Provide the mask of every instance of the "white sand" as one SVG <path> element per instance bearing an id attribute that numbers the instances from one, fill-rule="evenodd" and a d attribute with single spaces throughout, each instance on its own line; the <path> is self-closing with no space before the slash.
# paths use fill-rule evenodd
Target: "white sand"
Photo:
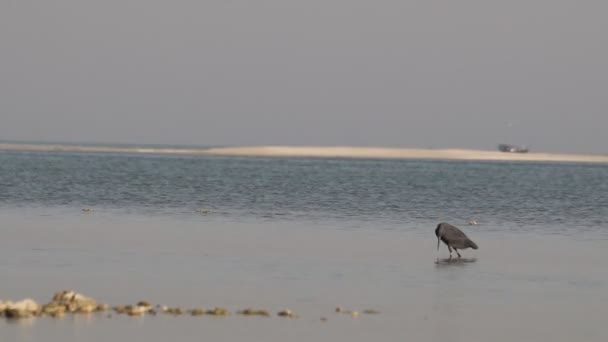
<path id="1" fill-rule="evenodd" d="M 123 153 L 168 154 L 212 155 L 221 156 L 281 157 L 325 157 L 354 158 L 403 159 L 433 159 L 456 160 L 539 161 L 566 162 L 581 162 L 608 163 L 608 156 L 604 155 L 561 154 L 539 153 L 509 153 L 494 151 L 458 149 L 419 149 L 368 147 L 328 147 L 270 146 L 226 147 L 205 149 L 201 148 L 160 148 L 136 147 L 86 146 L 51 144 L 23 144 L 5 143 L 0 145 L 0 150 L 41 151 L 88 152 Z"/>
<path id="2" fill-rule="evenodd" d="M 603 163 L 608 162 L 608 156 L 592 155 L 560 154 L 536 153 L 509 153 L 493 151 L 455 149 L 416 149 L 394 148 L 350 147 L 300 147 L 278 146 L 261 146 L 259 147 L 243 147 L 215 148 L 207 150 L 207 154 L 229 156 L 276 156 L 305 157 L 328 157 L 361 158 L 414 159 L 440 159 L 463 160 L 506 160 L 539 161 L 582 162 L 598 162 Z"/>

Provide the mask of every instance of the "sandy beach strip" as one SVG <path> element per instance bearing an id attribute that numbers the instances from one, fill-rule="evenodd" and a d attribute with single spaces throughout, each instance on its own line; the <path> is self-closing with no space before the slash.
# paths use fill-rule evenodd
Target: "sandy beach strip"
<path id="1" fill-rule="evenodd" d="M 98 153 L 127 153 L 160 154 L 204 155 L 221 156 L 258 157 L 303 157 L 336 158 L 387 159 L 422 159 L 455 160 L 504 161 L 526 161 L 569 162 L 608 163 L 608 155 L 557 154 L 549 153 L 508 153 L 496 151 L 460 149 L 424 149 L 402 148 L 362 147 L 290 146 L 259 146 L 237 147 L 199 148 L 179 148 L 135 147 L 96 146 L 80 145 L 0 143 L 0 150 L 11 151 L 48 151 Z"/>
<path id="2" fill-rule="evenodd" d="M 237 147 L 211 148 L 205 152 L 210 155 L 235 156 L 293 157 L 316 157 L 339 158 L 370 158 L 393 159 L 416 159 L 473 160 L 536 161 L 608 163 L 608 156 L 592 155 L 562 154 L 534 153 L 509 153 L 494 151 L 455 149 L 421 149 L 364 147 L 305 147 L 283 146 L 260 146 L 258 147 Z"/>

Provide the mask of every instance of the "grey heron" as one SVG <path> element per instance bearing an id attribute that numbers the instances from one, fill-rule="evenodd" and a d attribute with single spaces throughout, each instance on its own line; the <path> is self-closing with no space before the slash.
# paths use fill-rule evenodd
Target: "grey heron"
<path id="1" fill-rule="evenodd" d="M 460 259 L 461 256 L 458 251 L 458 249 L 464 249 L 469 248 L 478 249 L 477 244 L 472 241 L 466 234 L 456 227 L 447 223 L 443 222 L 438 224 L 435 233 L 438 239 L 437 248 L 439 251 L 440 241 L 443 241 L 447 246 L 450 253 L 450 258 L 452 255 L 452 247 Z"/>

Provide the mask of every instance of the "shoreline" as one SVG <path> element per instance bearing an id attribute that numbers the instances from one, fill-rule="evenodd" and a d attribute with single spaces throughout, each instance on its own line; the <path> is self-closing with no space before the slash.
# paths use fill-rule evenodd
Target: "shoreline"
<path id="1" fill-rule="evenodd" d="M 332 158 L 377 159 L 421 159 L 454 160 L 501 161 L 539 161 L 608 163 L 608 156 L 594 155 L 562 154 L 538 153 L 510 153 L 495 151 L 459 149 L 452 148 L 446 149 L 395 148 L 369 147 L 305 147 L 283 146 L 253 146 L 251 147 L 235 147 L 211 148 L 207 150 L 205 154 L 224 156 L 248 156 L 271 157 L 309 157 Z"/>
<path id="2" fill-rule="evenodd" d="M 539 153 L 511 153 L 495 151 L 448 148 L 444 149 L 398 148 L 370 147 L 326 146 L 256 146 L 234 147 L 196 148 L 179 148 L 135 147 L 93 146 L 55 144 L 0 143 L 0 151 L 72 152 L 97 153 L 124 153 L 147 154 L 186 155 L 200 155 L 233 157 L 301 157 L 334 158 L 371 159 L 425 159 L 448 160 L 497 161 L 567 162 L 600 163 L 608 163 L 608 156 L 598 155 Z"/>

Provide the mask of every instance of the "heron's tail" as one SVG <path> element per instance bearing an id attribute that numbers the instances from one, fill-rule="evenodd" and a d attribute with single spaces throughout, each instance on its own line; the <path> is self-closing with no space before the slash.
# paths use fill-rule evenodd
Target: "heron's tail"
<path id="1" fill-rule="evenodd" d="M 477 244 L 472 241 L 473 240 L 467 239 L 466 244 L 467 242 L 467 247 L 469 247 L 473 249 L 478 249 L 478 248 Z"/>

